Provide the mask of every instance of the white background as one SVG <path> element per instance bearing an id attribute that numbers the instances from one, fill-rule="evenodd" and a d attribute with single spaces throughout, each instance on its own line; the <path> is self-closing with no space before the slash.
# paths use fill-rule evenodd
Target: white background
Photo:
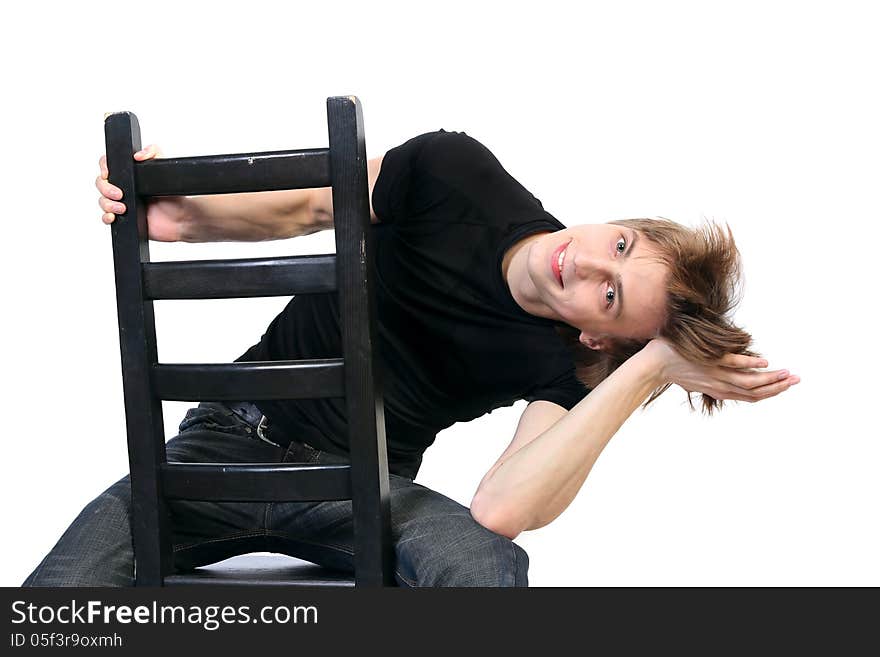
<path id="1" fill-rule="evenodd" d="M 628 421 L 602 455 L 573 504 L 551 525 L 516 539 L 529 552 L 531 585 L 880 585 L 875 371 L 876 256 L 880 136 L 877 88 L 878 22 L 867 3 L 767 2 L 543 3 L 186 3 L 19 3 L 4 10 L 0 48 L 4 64 L 2 118 L 3 242 L 3 456 L 1 585 L 19 585 L 86 503 L 127 470 L 110 232 L 101 222 L 94 181 L 103 144 L 103 113 L 128 109 L 139 116 L 144 143 L 159 143 L 168 156 L 325 146 L 325 97 L 354 93 L 362 102 L 370 158 L 423 131 L 463 130 L 489 146 L 505 167 L 567 225 L 638 216 L 666 216 L 691 225 L 706 217 L 730 223 L 744 257 L 746 294 L 736 316 L 773 367 L 790 368 L 803 382 L 782 396 L 756 404 L 731 405 L 713 419 L 690 412 L 678 387 Z M 255 342 L 286 299 L 156 304 L 162 362 L 230 361 Z M 466 425 L 453 426 L 429 449 L 417 480 L 467 505 L 480 478 L 511 438 L 524 401 Z M 154 259 L 331 252 L 331 232 L 282 243 L 153 246 Z M 190 404 L 165 404 L 169 438 Z"/>

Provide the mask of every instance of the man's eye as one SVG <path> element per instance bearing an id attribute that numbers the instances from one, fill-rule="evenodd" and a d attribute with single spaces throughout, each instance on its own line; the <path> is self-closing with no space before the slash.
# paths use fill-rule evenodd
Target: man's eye
<path id="1" fill-rule="evenodd" d="M 609 307 L 612 305 L 615 297 L 615 294 L 614 289 L 609 287 L 606 293 L 606 298 Z"/>
<path id="2" fill-rule="evenodd" d="M 616 246 L 618 253 L 623 253 L 625 250 L 626 246 L 626 242 L 625 238 L 622 237 L 617 241 Z"/>

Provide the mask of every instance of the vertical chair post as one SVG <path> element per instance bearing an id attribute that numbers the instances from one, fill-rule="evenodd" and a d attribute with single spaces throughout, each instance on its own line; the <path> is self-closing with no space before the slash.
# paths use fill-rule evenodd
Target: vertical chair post
<path id="1" fill-rule="evenodd" d="M 390 525 L 390 499 L 382 390 L 375 359 L 378 350 L 372 268 L 373 249 L 371 240 L 369 198 L 362 110 L 357 97 L 328 97 L 327 104 L 332 194 L 337 255 L 337 273 L 345 378 L 352 483 L 356 586 L 361 587 L 393 586 L 393 550 Z M 378 440 L 371 440 L 374 429 Z"/>
<path id="2" fill-rule="evenodd" d="M 156 335 L 152 301 L 144 298 L 141 263 L 150 262 L 145 203 L 137 196 L 134 153 L 141 148 L 140 128 L 136 116 L 129 112 L 118 112 L 105 117 L 105 139 L 107 163 L 111 183 L 123 191 L 126 213 L 118 216 L 111 227 L 116 285 L 125 410 L 128 435 L 130 473 L 132 493 L 132 528 L 135 556 L 135 583 L 139 586 L 161 586 L 172 565 L 171 543 L 166 510 L 159 477 L 159 467 L 166 459 L 161 401 L 152 393 L 151 372 L 157 361 Z"/>

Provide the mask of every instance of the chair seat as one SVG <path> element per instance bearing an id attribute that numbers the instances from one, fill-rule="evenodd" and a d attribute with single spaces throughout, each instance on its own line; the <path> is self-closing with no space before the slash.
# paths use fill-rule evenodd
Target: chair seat
<path id="1" fill-rule="evenodd" d="M 354 577 L 349 573 L 325 568 L 309 562 L 285 555 L 276 554 L 268 555 L 247 554 L 233 557 L 217 563 L 200 567 L 188 572 L 167 576 L 164 581 L 167 586 L 188 585 L 230 585 L 251 586 L 255 585 L 292 586 L 354 587 Z"/>

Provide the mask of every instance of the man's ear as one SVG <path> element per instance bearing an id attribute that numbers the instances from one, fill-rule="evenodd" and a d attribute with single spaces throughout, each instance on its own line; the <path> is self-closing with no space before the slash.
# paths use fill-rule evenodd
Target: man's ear
<path id="1" fill-rule="evenodd" d="M 581 332 L 579 339 L 580 342 L 589 348 L 595 350 L 601 350 L 605 348 L 606 344 L 604 340 Z"/>

